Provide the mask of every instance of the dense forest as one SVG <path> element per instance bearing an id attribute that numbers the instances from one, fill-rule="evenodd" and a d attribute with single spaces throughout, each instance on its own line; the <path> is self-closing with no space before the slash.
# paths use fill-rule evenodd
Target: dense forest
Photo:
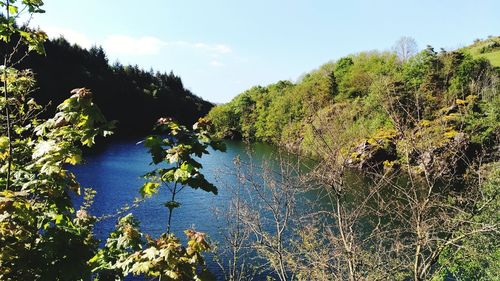
<path id="1" fill-rule="evenodd" d="M 418 53 L 405 57 L 395 51 L 372 51 L 351 55 L 323 65 L 318 69 L 304 75 L 296 82 L 282 81 L 266 86 L 256 86 L 242 93 L 226 104 L 214 107 L 207 116 L 215 125 L 218 136 L 228 138 L 241 138 L 252 141 L 259 141 L 282 145 L 292 150 L 314 155 L 313 140 L 317 134 L 339 126 L 340 123 L 350 123 L 344 130 L 335 132 L 336 138 L 347 140 L 345 146 L 357 145 L 366 141 L 376 146 L 385 145 L 396 141 L 396 125 L 390 114 L 390 108 L 397 106 L 401 113 L 399 117 L 407 119 L 412 128 L 423 127 L 430 132 L 425 136 L 442 142 L 447 139 L 453 139 L 460 131 L 468 135 L 474 144 L 498 145 L 500 117 L 499 113 L 500 99 L 497 94 L 500 69 L 497 59 L 500 49 L 500 37 L 492 37 L 485 40 L 477 40 L 472 46 L 452 51 L 436 51 L 430 46 Z M 446 126 L 442 136 L 431 131 L 437 126 Z"/>
<path id="2" fill-rule="evenodd" d="M 116 133 L 120 135 L 144 134 L 150 131 L 156 119 L 163 116 L 167 116 L 175 119 L 184 124 L 192 124 L 207 113 L 213 105 L 192 93 L 184 87 L 180 77 L 176 76 L 173 72 L 167 73 L 141 70 L 138 66 L 128 66 L 117 63 L 110 65 L 105 53 L 101 47 L 93 47 L 88 50 L 76 45 L 72 45 L 62 38 L 47 40 L 44 45 L 46 53 L 42 55 L 31 53 L 19 63 L 18 67 L 22 69 L 30 69 L 34 72 L 37 82 L 37 87 L 33 95 L 36 101 L 43 106 L 49 105 L 45 117 L 54 113 L 55 106 L 67 98 L 67 93 L 74 88 L 85 87 L 92 89 L 96 101 L 108 119 L 118 121 Z M 17 57 L 24 57 L 24 52 L 17 52 Z"/>

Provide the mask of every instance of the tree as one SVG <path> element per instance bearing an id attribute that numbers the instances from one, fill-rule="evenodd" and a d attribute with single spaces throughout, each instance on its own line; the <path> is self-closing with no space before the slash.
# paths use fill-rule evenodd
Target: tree
<path id="1" fill-rule="evenodd" d="M 10 111 L 14 126 L 10 138 L 2 134 L 1 141 L 0 154 L 3 159 L 10 157 L 10 161 L 2 162 L 1 173 L 1 181 L 6 187 L 0 193 L 0 234 L 0 244 L 2 251 L 0 258 L 0 277 L 4 280 L 46 280 L 55 278 L 59 280 L 77 280 L 90 276 L 90 269 L 86 262 L 92 256 L 97 244 L 92 231 L 94 219 L 88 212 L 84 204 L 78 212 L 73 208 L 70 195 L 74 193 L 79 194 L 81 189 L 74 175 L 67 167 L 81 162 L 82 154 L 80 146 L 93 146 L 96 135 L 109 135 L 113 124 L 107 122 L 93 102 L 91 92 L 85 88 L 75 89 L 72 96 L 59 106 L 57 114 L 48 120 L 35 119 L 39 106 L 26 96 L 34 82 L 32 75 L 29 71 L 20 72 L 9 68 L 6 82 L 9 95 L 8 103 L 16 105 L 17 111 Z M 12 169 L 7 169 L 10 164 Z"/>
<path id="2" fill-rule="evenodd" d="M 291 271 L 290 257 L 292 253 L 291 238 L 293 234 L 293 219 L 296 208 L 296 198 L 301 189 L 297 184 L 297 170 L 301 163 L 289 162 L 283 154 L 272 158 L 277 161 L 277 167 L 269 163 L 263 163 L 260 167 L 251 161 L 244 164 L 238 157 L 235 161 L 236 172 L 233 176 L 238 177 L 238 185 L 232 194 L 232 199 L 229 204 L 228 210 L 231 217 L 226 218 L 228 224 L 223 232 L 227 244 L 222 246 L 223 250 L 222 254 L 229 254 L 229 256 L 217 257 L 217 261 L 225 273 L 228 280 L 251 280 L 256 275 L 265 275 L 282 281 L 295 280 L 295 272 Z M 228 262 L 226 270 L 223 263 L 224 259 Z"/>
<path id="3" fill-rule="evenodd" d="M 498 191 L 492 191 L 487 181 L 496 180 L 493 176 L 497 171 L 486 177 L 484 163 L 489 163 L 496 167 L 498 162 L 498 153 L 490 154 L 485 146 L 474 146 L 472 142 L 474 131 L 469 131 L 465 125 L 466 116 L 475 111 L 480 99 L 490 104 L 489 96 L 469 96 L 464 100 L 457 99 L 453 102 L 457 109 L 455 113 L 443 109 L 430 120 L 423 120 L 417 115 L 404 118 L 396 117 L 396 108 L 405 106 L 398 102 L 397 93 L 387 93 L 385 106 L 397 129 L 399 137 L 398 150 L 402 156 L 400 161 L 401 169 L 408 176 L 404 182 L 387 181 L 398 200 L 393 200 L 391 209 L 398 210 L 389 215 L 398 223 L 393 229 L 393 243 L 403 245 L 396 260 L 410 271 L 414 280 L 426 280 L 437 276 L 445 270 L 447 266 L 443 261 L 447 251 L 459 251 L 471 240 L 481 237 L 489 237 L 499 232 L 499 221 L 490 214 L 498 209 Z M 476 93 L 488 93 L 498 86 L 482 82 L 482 89 Z M 478 74 L 475 79 L 483 79 L 482 74 Z"/>
<path id="4" fill-rule="evenodd" d="M 256 179 L 246 175 L 242 178 L 248 181 L 248 190 L 264 190 L 251 196 L 258 207 L 240 209 L 251 215 L 239 216 L 260 243 L 256 243 L 257 265 L 273 270 L 277 279 L 286 280 L 292 277 L 301 280 L 416 280 L 445 279 L 450 276 L 466 279 L 488 278 L 497 275 L 499 221 L 498 214 L 498 146 L 500 127 L 498 84 L 498 72 L 485 61 L 475 59 L 459 52 L 436 53 L 431 46 L 402 64 L 394 62 L 395 55 L 386 56 L 361 54 L 353 57 L 353 63 L 343 60 L 346 65 L 344 76 L 365 74 L 367 83 L 346 83 L 340 94 L 349 92 L 350 88 L 361 89 L 362 95 L 335 100 L 328 106 L 313 104 L 306 112 L 304 119 L 282 121 L 280 128 L 295 125 L 298 133 L 295 140 L 315 153 L 317 164 L 299 180 L 295 179 L 291 184 Z M 317 189 L 325 205 L 316 200 L 309 204 L 320 208 L 285 223 L 282 219 L 291 203 L 286 205 L 288 192 L 299 186 Z M 308 86 L 299 84 L 284 94 L 286 98 L 308 96 Z M 284 227 L 285 243 L 281 243 L 274 226 Z M 272 210 L 267 218 L 252 210 Z M 342 86 L 344 78 L 341 70 L 335 76 Z M 303 82 L 311 81 L 311 74 Z M 353 167 L 362 170 L 353 172 Z"/>
<path id="5" fill-rule="evenodd" d="M 382 167 L 376 165 L 365 168 L 369 178 L 360 189 L 359 183 L 352 183 L 349 157 L 356 151 L 356 147 L 350 147 L 335 133 L 346 129 L 335 127 L 321 131 L 315 127 L 315 148 L 320 150 L 321 160 L 306 177 L 307 182 L 304 186 L 317 187 L 331 203 L 309 215 L 315 219 L 299 224 L 298 232 L 301 238 L 295 243 L 297 256 L 291 258 L 298 272 L 297 276 L 318 276 L 324 280 L 384 280 L 388 278 L 398 280 L 429 280 L 435 278 L 446 278 L 447 274 L 469 278 L 494 275 L 496 269 L 490 266 L 498 262 L 498 242 L 499 222 L 497 217 L 499 194 L 492 186 L 498 179 L 498 151 L 489 156 L 486 148 L 471 146 L 464 124 L 465 116 L 478 106 L 470 96 L 466 101 L 456 100 L 458 108 L 452 119 L 444 109 L 431 120 L 424 121 L 400 107 L 407 107 L 397 101 L 401 95 L 390 86 L 384 96 L 384 105 L 396 129 L 395 136 L 390 138 L 396 142 L 399 157 L 395 160 L 385 160 Z M 479 266 L 464 254 L 477 254 L 476 250 L 486 256 L 477 259 L 483 262 Z M 472 246 L 470 241 L 483 241 L 485 247 Z M 374 144 L 370 149 L 379 149 Z M 376 138 L 368 142 L 376 143 Z M 461 257 L 453 256 L 457 252 Z"/>
<path id="6" fill-rule="evenodd" d="M 0 38 L 6 48 L 13 48 L 11 53 L 7 52 L 1 70 L 0 127 L 0 183 L 3 187 L 0 196 L 0 280 L 88 280 L 92 278 L 102 280 L 116 280 L 130 274 L 158 277 L 162 280 L 205 280 L 210 277 L 205 267 L 202 253 L 210 248 L 204 233 L 187 230 L 188 243 L 185 247 L 176 236 L 170 233 L 170 221 L 167 233 L 156 239 L 139 232 L 138 223 L 130 214 L 119 220 L 116 230 L 111 233 L 104 247 L 98 249 L 98 241 L 94 238 L 93 227 L 96 219 L 88 210 L 95 193 L 85 189 L 85 202 L 77 212 L 72 203 L 72 195 L 81 195 L 81 187 L 68 167 L 82 162 L 82 147 L 92 147 L 97 137 L 111 135 L 115 122 L 108 122 L 93 100 L 94 95 L 88 88 L 77 88 L 71 91 L 72 95 L 57 106 L 57 113 L 50 119 L 39 118 L 43 110 L 30 96 L 35 86 L 34 73 L 29 70 L 19 70 L 12 67 L 20 62 L 13 59 L 24 43 L 28 51 L 43 53 L 43 42 L 47 36 L 41 31 L 17 26 L 15 20 L 25 12 L 31 15 L 42 12 L 42 0 L 0 1 L 0 7 L 6 10 L 0 20 Z M 154 160 L 162 157 L 170 163 L 179 163 L 175 168 L 163 170 L 167 175 L 155 171 L 164 179 L 217 193 L 216 187 L 207 182 L 199 171 L 202 166 L 191 157 L 193 153 L 199 156 L 207 152 L 208 145 L 222 149 L 220 145 L 208 137 L 207 124 L 201 120 L 192 131 L 166 119 L 160 119 L 159 125 L 170 135 L 162 141 L 158 136 L 148 139 Z M 152 190 L 146 186 L 142 189 L 143 194 L 151 194 Z M 103 53 L 96 50 L 96 58 L 104 60 Z M 11 41 L 16 35 L 19 41 L 12 46 Z M 20 59 L 26 58 L 26 53 Z"/>
<path id="7" fill-rule="evenodd" d="M 235 281 L 254 280 L 257 271 L 249 261 L 252 257 L 250 236 L 253 232 L 244 224 L 245 218 L 250 212 L 249 207 L 244 198 L 247 190 L 246 177 L 242 168 L 241 159 L 237 156 L 234 160 L 234 164 L 236 171 L 236 175 L 230 174 L 221 176 L 237 176 L 237 184 L 227 183 L 224 189 L 229 192 L 231 198 L 228 203 L 223 209 L 215 209 L 216 217 L 222 226 L 220 229 L 222 239 L 216 246 L 214 260 L 219 266 L 224 275 L 224 279 L 230 281 Z"/>
<path id="8" fill-rule="evenodd" d="M 416 42 L 412 37 L 404 36 L 399 39 L 396 42 L 391 49 L 395 52 L 402 62 L 406 62 L 410 57 L 417 53 L 418 49 L 418 47 Z"/>
<path id="9" fill-rule="evenodd" d="M 93 217 L 89 216 L 85 207 L 77 211 L 72 207 L 70 194 L 80 192 L 80 187 L 73 174 L 67 169 L 68 165 L 75 165 L 81 161 L 81 146 L 92 146 L 97 135 L 109 135 L 114 123 L 107 122 L 102 114 L 93 102 L 90 90 L 83 88 L 73 90 L 71 96 L 58 106 L 56 115 L 48 120 L 38 119 L 42 109 L 30 96 L 35 86 L 34 74 L 28 70 L 19 70 L 15 68 L 30 52 L 44 53 L 43 43 L 47 36 L 41 31 L 31 29 L 25 25 L 18 27 L 16 20 L 26 14 L 30 17 L 34 14 L 42 12 L 42 1 L 0 1 L 3 13 L 0 19 L 0 38 L 6 51 L 1 69 L 2 95 L 0 99 L 0 107 L 2 114 L 0 118 L 0 182 L 2 189 L 0 196 L 0 279 L 5 280 L 76 280 L 89 277 L 90 273 L 87 261 L 93 254 L 96 244 L 92 234 Z M 19 54 L 22 46 L 26 46 L 26 52 Z M 15 37 L 17 42 L 10 44 Z"/>
<path id="10" fill-rule="evenodd" d="M 181 125 L 169 118 L 160 118 L 155 127 L 159 134 L 148 136 L 144 141 L 144 145 L 148 148 L 152 158 L 152 164 L 167 164 L 167 168 L 163 167 L 155 169 L 143 176 L 148 180 L 140 189 L 142 197 L 148 197 L 159 192 L 164 189 L 171 193 L 171 200 L 163 204 L 169 209 L 166 232 L 155 239 L 140 232 L 139 224 L 130 213 L 118 221 L 116 230 L 110 234 L 105 246 L 89 261 L 99 280 L 110 280 L 121 279 L 130 274 L 135 275 L 144 275 L 162 280 L 206 280 L 212 278 L 206 267 L 202 253 L 211 249 L 207 241 L 206 234 L 187 229 L 185 233 L 189 240 L 186 248 L 171 231 L 171 222 L 174 209 L 181 207 L 175 196 L 187 186 L 217 194 L 216 186 L 207 181 L 200 170 L 202 166 L 193 156 L 200 157 L 208 153 L 207 148 L 224 151 L 224 144 L 211 138 L 208 133 L 210 129 L 210 123 L 203 119 L 196 123 L 191 130 Z"/>
<path id="11" fill-rule="evenodd" d="M 201 172 L 202 165 L 192 157 L 200 157 L 204 154 L 208 154 L 207 148 L 210 147 L 215 150 L 225 151 L 225 146 L 222 142 L 211 139 L 209 135 L 209 129 L 210 123 L 203 119 L 193 125 L 192 131 L 168 118 L 160 118 L 157 123 L 156 127 L 159 133 L 166 134 L 168 138 L 163 138 L 159 135 L 152 135 L 146 138 L 144 143 L 151 153 L 153 164 L 167 163 L 174 166 L 169 168 L 158 168 L 147 174 L 145 176 L 149 181 L 143 185 L 140 192 L 144 196 L 150 196 L 155 193 L 157 193 L 162 185 L 166 186 L 172 195 L 171 200 L 164 204 L 169 210 L 169 214 L 167 228 L 167 233 L 170 233 L 171 225 L 171 220 L 174 209 L 180 207 L 180 203 L 175 200 L 175 196 L 186 186 L 196 189 L 200 188 L 205 191 L 217 194 L 217 190 L 216 186 L 207 181 Z M 173 187 L 167 184 L 171 182 L 175 183 Z"/>

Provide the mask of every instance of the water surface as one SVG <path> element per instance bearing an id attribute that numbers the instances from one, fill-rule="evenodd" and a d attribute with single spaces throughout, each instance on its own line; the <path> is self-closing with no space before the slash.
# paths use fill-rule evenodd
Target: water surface
<path id="1" fill-rule="evenodd" d="M 139 188 L 145 181 L 140 177 L 155 167 L 151 164 L 151 159 L 145 147 L 138 143 L 140 139 L 117 140 L 91 153 L 85 157 L 85 163 L 73 169 L 79 181 L 83 187 L 90 187 L 97 191 L 94 203 L 91 209 L 92 213 L 97 216 L 113 214 L 124 205 L 133 202 L 134 198 L 139 197 Z M 252 144 L 250 148 L 252 152 L 248 154 L 249 147 L 242 142 L 228 141 L 226 153 L 210 150 L 210 154 L 203 156 L 200 160 L 203 166 L 202 172 L 210 182 L 214 183 L 219 189 L 218 195 L 186 187 L 176 197 L 176 201 L 181 202 L 181 207 L 174 210 L 172 221 L 172 232 L 184 239 L 184 230 L 189 228 L 208 233 L 211 239 L 217 241 L 222 226 L 222 221 L 216 219 L 215 208 L 223 208 L 230 199 L 231 194 L 224 186 L 236 184 L 235 169 L 232 161 L 238 156 L 244 161 L 249 161 L 249 154 L 257 166 L 265 159 L 269 160 L 276 151 L 274 147 L 264 144 Z M 171 194 L 164 190 L 126 213 L 132 213 L 141 223 L 141 231 L 156 237 L 166 231 L 168 211 L 162 204 L 170 199 Z M 103 242 L 114 227 L 118 217 L 114 217 L 97 223 L 95 229 L 96 237 Z M 218 279 L 222 279 L 220 270 L 215 263 L 207 258 L 207 263 L 211 272 L 215 273 Z"/>

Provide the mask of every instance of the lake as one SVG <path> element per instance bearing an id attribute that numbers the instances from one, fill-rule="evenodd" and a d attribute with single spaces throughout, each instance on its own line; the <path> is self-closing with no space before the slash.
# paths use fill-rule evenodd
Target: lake
<path id="1" fill-rule="evenodd" d="M 140 177 L 153 169 L 150 156 L 147 150 L 142 144 L 138 144 L 141 139 L 117 140 L 86 155 L 84 164 L 72 169 L 83 187 L 90 187 L 98 192 L 91 210 L 93 215 L 100 216 L 114 213 L 124 205 L 132 203 L 135 198 L 140 196 L 139 189 L 145 181 Z M 220 238 L 219 233 L 223 223 L 217 219 L 214 210 L 223 207 L 230 199 L 231 193 L 224 189 L 227 184 L 236 183 L 236 179 L 233 162 L 234 158 L 238 156 L 244 161 L 248 161 L 247 144 L 235 141 L 226 141 L 227 152 L 212 151 L 199 160 L 203 166 L 203 173 L 209 181 L 215 184 L 219 190 L 219 194 L 215 195 L 201 190 L 186 188 L 176 196 L 176 200 L 182 204 L 180 208 L 175 209 L 172 220 L 172 232 L 184 240 L 184 230 L 190 228 L 207 233 L 211 239 L 216 241 Z M 170 199 L 170 194 L 164 190 L 126 213 L 132 213 L 141 223 L 141 231 L 156 237 L 167 230 L 168 209 L 162 204 Z M 251 159 L 258 166 L 265 159 L 271 159 L 276 150 L 273 146 L 265 144 L 251 144 Z M 95 229 L 96 237 L 103 242 L 114 227 L 118 217 L 114 217 L 97 223 Z M 219 267 L 207 257 L 207 263 L 210 270 L 222 281 L 222 276 Z M 137 277 L 127 280 L 143 280 Z"/>

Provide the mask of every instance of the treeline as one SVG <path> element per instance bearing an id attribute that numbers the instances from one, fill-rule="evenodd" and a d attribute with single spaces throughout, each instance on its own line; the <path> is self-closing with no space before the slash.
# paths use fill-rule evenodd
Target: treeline
<path id="1" fill-rule="evenodd" d="M 208 116 L 215 125 L 219 137 L 236 138 L 280 144 L 294 150 L 314 154 L 313 140 L 319 133 L 334 130 L 335 138 L 344 140 L 347 147 L 366 142 L 373 145 L 387 145 L 387 141 L 395 137 L 396 128 L 394 120 L 390 113 L 399 112 L 399 116 L 413 128 L 425 126 L 429 132 L 428 137 L 434 137 L 436 141 L 454 138 L 459 132 L 463 132 L 477 144 L 492 143 L 498 138 L 500 121 L 498 88 L 499 68 L 491 65 L 486 58 L 475 57 L 465 49 L 453 51 L 436 51 L 430 46 L 408 58 L 399 57 L 395 52 L 370 51 L 348 56 L 326 64 L 302 77 L 297 83 L 283 80 L 265 87 L 256 86 L 235 97 L 231 102 L 213 108 Z M 442 134 L 431 133 L 433 126 L 444 127 Z M 498 36 L 487 40 L 500 41 Z"/>
<path id="2" fill-rule="evenodd" d="M 500 68 L 489 63 L 498 51 L 498 45 L 488 43 L 483 52 L 474 52 L 468 48 L 452 51 L 436 51 L 429 46 L 419 53 L 366 52 L 341 58 L 305 75 L 296 83 L 281 81 L 265 87 L 253 87 L 226 104 L 214 107 L 208 116 L 215 126 L 215 133 L 222 137 L 261 141 L 282 145 L 303 155 L 313 155 L 316 161 L 307 173 L 296 176 L 301 164 L 280 162 L 278 171 L 264 168 L 256 181 L 254 175 L 238 175 L 238 179 L 249 183 L 250 200 L 241 199 L 237 189 L 229 213 L 237 227 L 228 228 L 230 243 L 222 244 L 233 257 L 232 261 L 252 264 L 255 255 L 240 249 L 253 248 L 280 280 L 497 280 L 499 259 L 498 235 L 500 202 L 498 190 L 500 183 Z M 321 194 L 305 203 L 320 209 L 312 211 L 297 208 L 297 193 L 313 189 Z M 252 272 L 233 267 L 230 278 Z M 477 50 L 482 45 L 477 42 L 472 47 Z M 353 173 L 353 167 L 359 168 L 363 172 Z M 270 213 L 268 221 L 260 213 Z M 268 231 L 267 224 L 277 227 Z M 255 237 L 255 243 L 246 237 Z M 276 181 L 271 175 L 279 174 Z"/>
<path id="3" fill-rule="evenodd" d="M 123 65 L 117 62 L 111 66 L 105 53 L 101 47 L 93 47 L 88 50 L 69 43 L 63 38 L 45 41 L 46 56 L 30 53 L 17 67 L 23 69 L 33 69 L 37 82 L 37 88 L 33 94 L 36 101 L 47 108 L 45 115 L 50 116 L 54 111 L 56 106 L 66 99 L 72 89 L 82 87 L 90 88 L 95 95 L 94 99 L 109 120 L 118 120 L 116 134 L 121 135 L 140 134 L 149 133 L 156 120 L 160 117 L 170 117 L 184 124 L 193 124 L 200 117 L 205 116 L 213 105 L 192 93 L 184 87 L 180 77 L 176 76 L 173 72 L 167 73 L 150 71 L 146 71 L 136 66 Z M 15 61 L 22 57 L 24 52 L 17 52 Z"/>

